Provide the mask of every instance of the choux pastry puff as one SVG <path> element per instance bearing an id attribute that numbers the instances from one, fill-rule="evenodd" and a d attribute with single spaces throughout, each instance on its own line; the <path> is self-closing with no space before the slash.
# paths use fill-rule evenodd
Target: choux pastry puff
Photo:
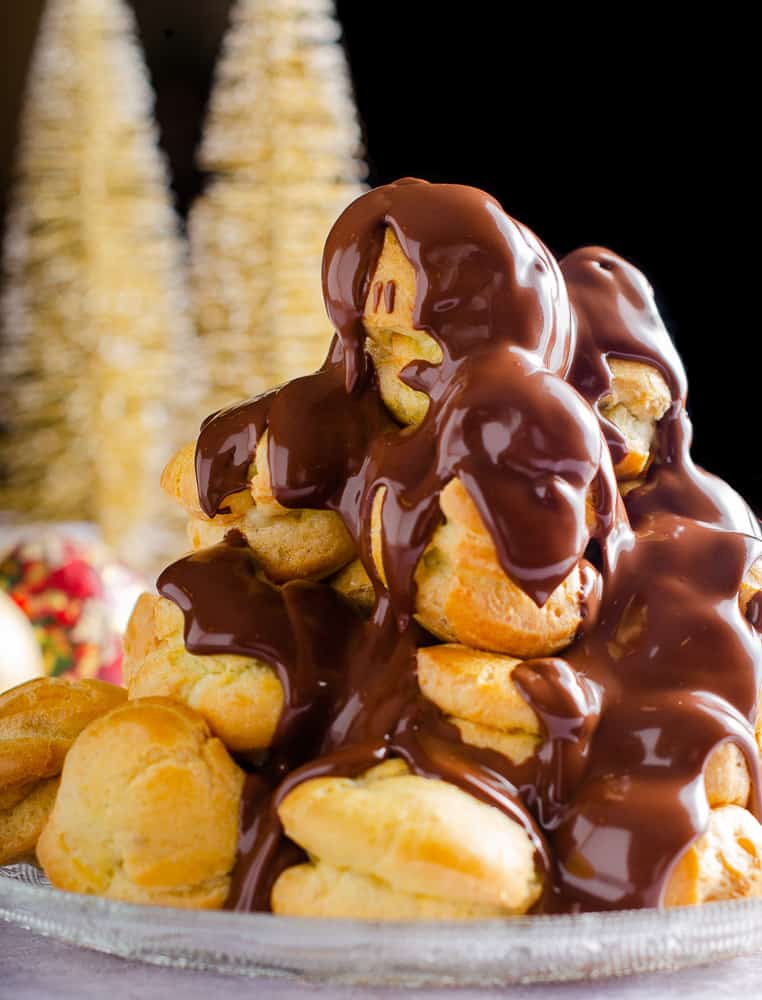
<path id="1" fill-rule="evenodd" d="M 134 902 L 190 908 L 219 908 L 227 898 L 237 844 L 239 806 L 244 775 L 199 715 L 183 705 L 164 698 L 146 698 L 125 702 L 91 723 L 75 742 L 65 762 L 55 804 L 37 845 L 37 855 L 50 881 L 59 888 Z"/>
<path id="2" fill-rule="evenodd" d="M 309 853 L 311 862 L 284 870 L 272 890 L 272 909 L 276 914 L 398 920 L 475 918 L 525 913 L 541 893 L 542 883 L 535 866 L 534 847 L 526 831 L 516 822 L 447 782 L 411 775 L 402 760 L 392 759 L 355 778 L 320 778 L 306 781 L 287 794 L 278 811 L 287 835 Z"/>
<path id="3" fill-rule="evenodd" d="M 91 721 L 124 702 L 126 695 L 123 689 L 101 681 L 43 677 L 18 686 L 0 695 L 0 865 L 33 858 L 38 838 L 52 807 L 65 758 L 76 738 Z"/>

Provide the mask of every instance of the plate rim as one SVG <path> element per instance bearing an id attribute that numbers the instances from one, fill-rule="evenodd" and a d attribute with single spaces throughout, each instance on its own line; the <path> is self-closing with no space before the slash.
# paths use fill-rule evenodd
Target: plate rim
<path id="1" fill-rule="evenodd" d="M 23 874 L 0 868 L 0 918 L 34 932 L 77 946 L 152 964 L 255 977 L 283 977 L 305 982 L 374 986 L 499 986 L 518 983 L 570 981 L 673 970 L 762 952 L 762 899 L 742 899 L 669 909 L 648 909 L 458 921 L 382 921 L 287 917 L 269 914 L 150 906 L 61 890 L 23 881 Z M 189 948 L 186 941 L 202 932 L 207 937 Z M 364 969 L 352 964 L 363 955 L 368 963 Z"/>

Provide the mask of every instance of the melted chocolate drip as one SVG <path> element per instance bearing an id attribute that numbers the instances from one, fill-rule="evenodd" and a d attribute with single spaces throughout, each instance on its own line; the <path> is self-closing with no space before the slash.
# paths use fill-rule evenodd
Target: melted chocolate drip
<path id="1" fill-rule="evenodd" d="M 506 343 L 529 351 L 551 372 L 564 376 L 573 352 L 573 328 L 563 279 L 552 255 L 530 230 L 509 217 L 495 200 L 480 190 L 460 185 L 430 184 L 408 177 L 396 183 L 378 188 L 352 203 L 339 218 L 328 237 L 323 260 L 323 286 L 328 313 L 346 349 L 346 388 L 353 389 L 366 368 L 365 333 L 362 317 L 370 281 L 382 247 L 385 226 L 391 226 L 418 277 L 414 326 L 431 334 L 450 357 L 457 360 Z"/>
<path id="2" fill-rule="evenodd" d="M 469 490 L 495 542 L 501 567 L 540 606 L 582 558 L 590 537 L 585 514 L 588 497 L 595 496 L 599 536 L 610 530 L 616 489 L 607 451 L 591 411 L 563 379 L 575 339 L 562 277 L 547 248 L 482 192 L 460 186 L 407 181 L 368 193 L 344 211 L 328 238 L 324 260 L 326 300 L 340 338 L 324 368 L 274 393 L 218 414 L 203 426 L 197 447 L 197 470 L 202 509 L 211 516 L 225 497 L 246 487 L 253 440 L 269 427 L 268 456 L 274 497 L 286 507 L 323 507 L 339 512 L 357 543 L 367 572 L 378 579 L 370 548 L 370 509 L 378 489 L 387 489 L 382 514 L 384 564 L 393 606 L 403 627 L 414 609 L 414 570 L 441 519 L 438 498 L 443 487 L 457 475 Z M 415 325 L 437 340 L 444 354 L 442 363 L 415 362 L 404 369 L 403 381 L 430 396 L 430 409 L 420 427 L 392 430 L 365 353 L 362 317 L 371 269 L 379 253 L 386 224 L 391 225 L 418 274 Z"/>
<path id="3" fill-rule="evenodd" d="M 632 524 L 638 526 L 653 513 L 666 511 L 712 525 L 762 538 L 759 521 L 745 501 L 724 481 L 696 465 L 690 454 L 692 428 L 687 413 L 682 409 L 664 418 L 658 432 L 654 461 L 643 484 L 629 493 L 624 500 Z"/>
<path id="4" fill-rule="evenodd" d="M 759 594 L 741 615 L 738 589 L 760 551 L 758 522 L 731 488 L 692 464 L 683 367 L 664 328 L 646 280 L 633 266 L 600 247 L 575 251 L 558 267 L 544 246 L 481 191 L 407 180 L 368 193 L 347 209 L 329 235 L 324 258 L 325 300 L 338 334 L 323 370 L 214 416 L 203 425 L 197 449 L 197 477 L 202 509 L 212 517 L 230 495 L 246 488 L 258 440 L 269 430 L 267 458 L 274 496 L 285 506 L 332 509 L 342 516 L 376 585 L 377 603 L 370 621 L 363 621 L 323 584 L 290 583 L 278 591 L 263 579 L 250 552 L 235 539 L 177 562 L 161 575 L 160 590 L 184 610 L 187 648 L 196 653 L 235 652 L 271 663 L 283 683 L 286 704 L 270 758 L 248 780 L 243 804 L 240 852 L 229 906 L 268 910 L 271 885 L 282 869 L 303 855 L 283 837 L 276 806 L 296 783 L 324 774 L 354 776 L 389 756 L 401 756 L 415 773 L 452 782 L 520 822 L 532 837 L 545 878 L 544 911 L 633 907 L 657 904 L 675 858 L 706 826 L 709 807 L 701 778 L 708 757 L 719 743 L 732 739 L 747 756 L 757 812 L 759 778 L 753 728 L 762 667 Z M 587 615 L 577 641 L 560 657 L 524 662 L 513 677 L 542 724 L 543 739 L 536 755 L 518 767 L 497 752 L 470 747 L 418 690 L 414 651 L 431 640 L 412 621 L 415 566 L 441 520 L 439 493 L 455 475 L 465 484 L 494 540 L 502 568 L 539 604 L 594 549 L 604 578 L 583 562 Z M 388 417 L 364 345 L 363 308 L 369 294 L 375 311 L 394 309 L 395 284 L 371 284 L 386 225 L 392 227 L 417 277 L 414 325 L 440 344 L 442 363 L 413 362 L 400 377 L 430 400 L 425 420 L 417 427 L 400 428 Z M 608 450 L 619 460 L 624 444 L 615 427 L 592 410 L 610 389 L 609 356 L 641 361 L 661 370 L 672 394 L 672 406 L 660 425 L 655 458 L 644 483 L 621 502 Z M 372 560 L 369 529 L 372 501 L 381 488 L 385 587 Z M 585 519 L 588 504 L 596 515 L 592 534 Z"/>
<path id="5" fill-rule="evenodd" d="M 242 403 L 232 405 L 207 418 L 202 425 L 196 452 L 196 473 L 200 503 L 203 511 L 210 517 L 217 513 L 228 512 L 222 505 L 226 498 L 246 488 L 249 480 L 249 469 L 256 452 L 257 443 L 267 426 L 267 418 L 274 394 L 270 392 Z"/>
<path id="6" fill-rule="evenodd" d="M 384 297 L 385 305 L 387 313 L 392 313 L 394 309 L 396 293 L 396 286 L 395 282 L 390 280 L 385 284 Z"/>
<path id="7" fill-rule="evenodd" d="M 615 464 L 623 458 L 627 450 L 619 430 L 598 411 L 597 405 L 611 390 L 611 373 L 606 360 L 611 357 L 649 364 L 661 372 L 672 394 L 672 406 L 660 423 L 654 460 L 645 483 L 624 499 L 629 517 L 636 526 L 644 516 L 663 510 L 760 537 L 759 522 L 745 502 L 725 482 L 697 467 L 690 456 L 692 428 L 684 406 L 687 393 L 687 381 L 683 365 L 660 316 L 649 282 L 632 264 L 603 247 L 583 247 L 566 256 L 559 262 L 577 323 L 576 349 L 568 379 L 595 408 Z"/>
<path id="8" fill-rule="evenodd" d="M 264 661 L 275 669 L 284 692 L 284 704 L 273 745 L 277 748 L 296 742 L 310 745 L 304 736 L 314 729 L 314 716 L 324 709 L 346 656 L 345 648 L 359 620 L 348 604 L 330 587 L 297 580 L 277 589 L 260 578 L 258 565 L 243 536 L 231 531 L 226 542 L 187 556 L 164 570 L 157 583 L 160 594 L 176 603 L 185 616 L 185 647 L 194 654 L 237 654 Z"/>
<path id="9" fill-rule="evenodd" d="M 600 693 L 600 716 L 584 766 L 585 780 L 568 802 L 553 838 L 560 875 L 557 891 L 583 908 L 624 908 L 657 904 L 663 881 L 673 860 L 705 827 L 709 810 L 700 775 L 713 747 L 732 738 L 744 753 L 756 785 L 758 763 L 753 731 L 762 666 L 759 640 L 743 619 L 738 598 L 741 582 L 761 550 L 756 540 L 664 512 L 646 520 L 634 536 L 626 532 L 612 549 L 598 624 L 563 656 L 575 676 Z"/>
<path id="10" fill-rule="evenodd" d="M 684 401 L 687 391 L 687 380 L 681 360 L 658 312 L 651 287 L 644 275 L 625 259 L 602 247 L 587 247 L 576 250 L 562 259 L 560 264 L 577 324 L 577 344 L 568 380 L 591 402 L 595 403 L 610 390 L 610 372 L 605 360 L 610 357 L 649 363 L 663 374 L 675 401 Z"/>

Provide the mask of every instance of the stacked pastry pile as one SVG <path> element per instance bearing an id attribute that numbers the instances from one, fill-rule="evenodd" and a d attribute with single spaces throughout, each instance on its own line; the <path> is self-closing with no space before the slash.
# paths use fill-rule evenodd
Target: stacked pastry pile
<path id="1" fill-rule="evenodd" d="M 187 509 L 193 552 L 168 568 L 134 611 L 127 647 L 127 698 L 85 727 L 68 752 L 50 817 L 63 751 L 46 765 L 9 770 L 6 826 L 33 795 L 46 799 L 34 813 L 38 857 L 54 885 L 126 899 L 316 915 L 417 919 L 683 904 L 762 893 L 762 828 L 758 821 L 759 762 L 755 734 L 762 654 L 759 633 L 762 542 L 757 521 L 731 488 L 692 464 L 684 373 L 643 276 L 626 262 L 600 247 L 575 252 L 558 264 L 536 237 L 477 189 L 406 180 L 362 196 L 340 217 L 327 241 L 323 271 L 326 305 L 338 335 L 322 370 L 212 416 L 165 470 L 163 488 Z M 76 735 L 65 703 L 34 708 L 35 685 L 0 712 L 0 737 L 12 742 L 40 729 L 57 744 Z M 32 850 L 29 831 L 4 858 Z"/>

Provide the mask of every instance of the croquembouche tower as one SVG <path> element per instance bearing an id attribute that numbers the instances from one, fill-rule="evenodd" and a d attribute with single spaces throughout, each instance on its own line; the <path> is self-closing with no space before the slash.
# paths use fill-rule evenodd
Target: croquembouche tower
<path id="1" fill-rule="evenodd" d="M 761 540 L 757 521 L 734 490 L 691 462 L 685 374 L 644 277 L 625 260 L 602 248 L 581 248 L 558 263 L 537 237 L 477 189 L 406 179 L 362 195 L 340 216 L 327 239 L 323 264 L 324 301 L 337 335 L 321 370 L 208 417 L 195 443 L 180 452 L 164 472 L 163 486 L 187 511 L 192 552 L 167 568 L 136 608 L 128 638 L 128 705 L 169 698 L 198 714 L 242 770 L 240 837 L 216 876 L 223 881 L 213 903 L 285 914 L 420 919 L 671 905 L 762 893 L 762 829 L 758 820 L 759 767 L 755 731 L 762 651 L 758 632 Z M 57 805 L 40 844 L 43 865 L 61 871 L 66 809 Z"/>

